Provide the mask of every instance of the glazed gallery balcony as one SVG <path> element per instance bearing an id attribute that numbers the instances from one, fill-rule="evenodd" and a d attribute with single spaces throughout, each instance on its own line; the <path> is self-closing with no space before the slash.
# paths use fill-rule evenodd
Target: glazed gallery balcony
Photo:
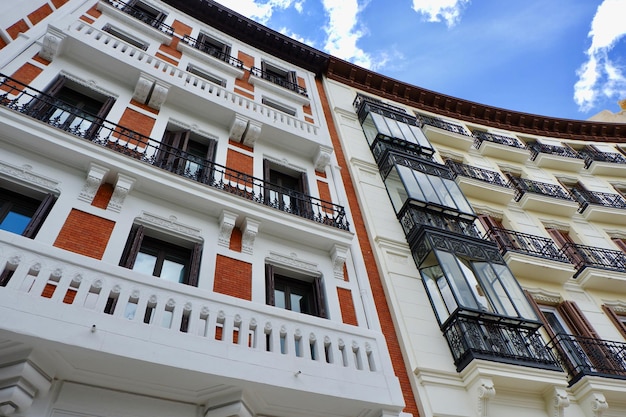
<path id="1" fill-rule="evenodd" d="M 166 15 L 152 7 L 139 1 L 104 0 L 105 2 L 138 20 L 170 36 L 174 36 L 174 28 L 163 23 L 163 21 Z"/>
<path id="2" fill-rule="evenodd" d="M 0 85 L 0 91 L 4 91 L 0 98 L 1 105 L 115 152 L 121 153 L 150 165 L 166 170 L 172 173 L 266 206 L 342 230 L 350 230 L 344 207 L 294 190 L 276 185 L 215 163 L 212 161 L 147 137 L 124 127 L 98 117 L 67 103 L 6 77 Z"/>
<path id="3" fill-rule="evenodd" d="M 557 334 L 548 345 L 559 356 L 559 361 L 568 373 L 570 386 L 586 376 L 595 376 L 626 380 L 626 343 L 564 334 Z"/>

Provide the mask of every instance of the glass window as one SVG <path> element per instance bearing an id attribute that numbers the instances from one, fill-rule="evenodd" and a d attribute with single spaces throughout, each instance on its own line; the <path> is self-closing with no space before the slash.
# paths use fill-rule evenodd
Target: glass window
<path id="1" fill-rule="evenodd" d="M 36 233 L 46 217 L 53 205 L 55 198 L 52 194 L 46 195 L 33 192 L 32 190 L 20 187 L 11 187 L 11 190 L 0 187 L 0 230 L 2 230 L 32 238 Z"/>
<path id="2" fill-rule="evenodd" d="M 267 264 L 266 267 L 266 300 L 268 305 L 270 305 L 292 311 L 321 317 L 325 317 L 325 301 L 321 281 L 321 277 L 312 277 L 302 276 L 296 273 L 292 275 L 280 268 Z"/>

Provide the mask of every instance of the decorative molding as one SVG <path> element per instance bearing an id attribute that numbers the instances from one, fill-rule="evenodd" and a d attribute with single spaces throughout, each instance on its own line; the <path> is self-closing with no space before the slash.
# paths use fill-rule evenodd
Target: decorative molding
<path id="1" fill-rule="evenodd" d="M 132 98 L 140 103 L 145 104 L 149 97 L 153 87 L 156 78 L 141 72 L 137 81 L 133 94 Z"/>
<path id="2" fill-rule="evenodd" d="M 244 133 L 247 127 L 249 119 L 239 114 L 235 114 L 233 121 L 232 120 L 229 135 L 230 139 L 236 142 L 241 142 Z"/>
<path id="3" fill-rule="evenodd" d="M 86 80 L 70 73 L 66 72 L 65 70 L 61 70 L 60 75 L 64 76 L 69 80 L 75 83 L 85 87 L 91 90 L 106 96 L 118 99 L 119 95 L 114 93 L 99 86 L 96 81 L 92 79 Z"/>
<path id="4" fill-rule="evenodd" d="M 171 233 L 173 232 L 193 240 L 201 240 L 201 230 L 195 227 L 183 224 L 178 222 L 176 216 L 171 216 L 167 218 L 145 212 L 142 212 L 141 216 L 136 219 L 139 223 L 158 229 L 164 230 Z"/>
<path id="5" fill-rule="evenodd" d="M 218 238 L 218 245 L 228 248 L 230 247 L 230 243 L 232 231 L 234 229 L 238 214 L 236 213 L 225 210 L 223 210 L 220 216 L 219 222 L 220 226 L 220 232 Z"/>
<path id="6" fill-rule="evenodd" d="M 48 61 L 53 61 L 55 57 L 59 55 L 63 41 L 67 35 L 59 31 L 52 27 L 49 27 L 47 32 L 44 36 L 41 43 L 41 48 L 38 54 L 40 57 Z"/>
<path id="7" fill-rule="evenodd" d="M 556 305 L 560 304 L 563 300 L 562 296 L 559 293 L 550 291 L 540 288 L 529 288 L 525 290 L 534 298 L 532 299 L 536 300 L 539 304 L 550 305 Z"/>
<path id="8" fill-rule="evenodd" d="M 85 183 L 82 188 L 78 197 L 79 200 L 89 203 L 91 203 L 109 170 L 108 168 L 92 163 L 91 162 Z"/>
<path id="9" fill-rule="evenodd" d="M 169 91 L 170 85 L 157 81 L 154 85 L 149 101 L 147 104 L 154 109 L 159 110 L 164 103 L 167 97 Z"/>
<path id="10" fill-rule="evenodd" d="M 59 182 L 46 177 L 44 175 L 33 172 L 33 166 L 26 164 L 21 167 L 7 163 L 7 162 L 0 161 L 0 176 L 3 175 L 12 179 L 40 188 L 49 192 L 53 192 L 58 193 L 59 189 L 58 188 Z"/>
<path id="11" fill-rule="evenodd" d="M 331 162 L 331 156 L 333 151 L 332 148 L 321 145 L 320 144 L 317 154 L 314 159 L 315 170 L 319 172 L 325 172 L 326 168 Z"/>
<path id="12" fill-rule="evenodd" d="M 609 407 L 609 406 L 603 394 L 594 391 L 591 395 L 591 410 L 593 417 L 602 417 L 604 413 Z"/>
<path id="13" fill-rule="evenodd" d="M 255 239 L 258 233 L 260 222 L 252 219 L 247 216 L 244 220 L 242 227 L 242 252 L 249 254 L 253 254 L 254 245 Z"/>
<path id="14" fill-rule="evenodd" d="M 177 119 L 171 118 L 168 121 L 168 126 L 173 125 L 182 129 L 191 131 L 195 134 L 202 136 L 206 138 L 214 140 L 218 140 L 219 138 L 218 136 L 200 129 L 195 123 L 191 125 Z"/>
<path id="15" fill-rule="evenodd" d="M 626 302 L 619 300 L 603 300 L 603 304 L 609 307 L 617 313 L 619 314 L 626 315 Z"/>
<path id="16" fill-rule="evenodd" d="M 569 231 L 571 227 L 569 222 L 562 222 L 551 219 L 545 219 L 539 218 L 539 220 L 543 225 L 546 228 L 551 228 L 567 232 Z"/>
<path id="17" fill-rule="evenodd" d="M 330 254 L 333 264 L 334 277 L 341 280 L 345 279 L 343 270 L 347 258 L 348 252 L 348 247 L 346 246 L 335 244 L 331 250 Z"/>
<path id="18" fill-rule="evenodd" d="M 489 400 L 495 397 L 496 393 L 494 385 L 492 380 L 488 379 L 482 379 L 479 381 L 479 385 L 477 389 L 477 409 L 479 417 L 488 417 L 488 404 Z"/>
<path id="19" fill-rule="evenodd" d="M 254 147 L 255 143 L 259 137 L 261 133 L 261 131 L 263 124 L 257 121 L 249 120 L 246 131 L 244 133 L 242 141 L 243 144 L 250 147 Z"/>
<path id="20" fill-rule="evenodd" d="M 126 197 L 129 193 L 136 180 L 133 178 L 123 174 L 118 173 L 117 179 L 113 193 L 109 202 L 107 208 L 108 209 L 115 212 L 120 212 Z"/>
<path id="21" fill-rule="evenodd" d="M 569 395 L 566 390 L 562 388 L 555 387 L 551 394 L 549 394 L 545 397 L 547 401 L 548 405 L 548 415 L 555 417 L 564 417 L 564 409 L 570 405 Z"/>
<path id="22" fill-rule="evenodd" d="M 233 417 L 253 417 L 256 415 L 248 407 L 243 401 L 239 400 L 240 401 L 231 402 L 225 405 L 213 406 L 205 409 L 203 417 L 222 417 L 226 416 Z"/>
<path id="23" fill-rule="evenodd" d="M 475 212 L 478 214 L 488 215 L 488 216 L 497 218 L 502 219 L 504 216 L 504 212 L 501 210 L 494 209 L 492 206 L 480 204 L 477 204 L 472 206 Z"/>
<path id="24" fill-rule="evenodd" d="M 5 359 L 5 362 L 0 364 L 0 415 L 4 416 L 8 416 L 18 412 L 22 415 L 28 414 L 26 412 L 31 406 L 36 396 L 45 395 L 51 387 L 53 378 L 44 371 L 34 360 L 30 351 L 23 351 L 13 355 L 9 354 Z"/>
<path id="25" fill-rule="evenodd" d="M 298 259 L 297 254 L 293 253 L 286 255 L 270 251 L 269 255 L 266 259 L 267 262 L 271 264 L 288 268 L 305 273 L 305 274 L 319 276 L 320 272 L 317 264 L 310 262 Z"/>

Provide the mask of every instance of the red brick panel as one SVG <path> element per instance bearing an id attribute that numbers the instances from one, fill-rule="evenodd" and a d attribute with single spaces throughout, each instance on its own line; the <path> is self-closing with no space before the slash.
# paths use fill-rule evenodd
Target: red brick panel
<path id="1" fill-rule="evenodd" d="M 27 16 L 30 21 L 33 25 L 35 25 L 52 13 L 52 9 L 49 4 L 48 5 L 47 3 L 42 6 Z"/>
<path id="2" fill-rule="evenodd" d="M 97 9 L 97 5 L 93 5 L 87 12 L 87 14 L 94 18 L 99 18 L 102 14 L 102 12 Z"/>
<path id="3" fill-rule="evenodd" d="M 240 229 L 236 227 L 234 227 L 232 231 L 231 236 L 229 247 L 229 249 L 230 249 L 237 252 L 241 252 L 242 250 L 242 233 Z"/>
<path id="4" fill-rule="evenodd" d="M 332 216 L 334 212 L 333 204 L 327 204 L 327 203 L 332 203 L 331 195 L 330 190 L 328 183 L 318 180 L 317 183 L 320 196 L 320 199 L 324 201 L 323 205 L 322 208 L 327 215 Z"/>
<path id="5" fill-rule="evenodd" d="M 53 246 L 97 259 L 102 259 L 106 247 L 109 241 L 115 222 L 76 209 L 72 209 Z"/>
<path id="6" fill-rule="evenodd" d="M 106 209 L 114 191 L 113 184 L 103 183 L 99 188 L 93 200 L 92 201 L 91 205 L 99 208 Z"/>
<path id="7" fill-rule="evenodd" d="M 68 289 L 64 297 L 63 302 L 63 303 L 68 304 L 72 304 L 74 300 L 77 293 L 77 291 L 71 288 L 69 289 Z"/>
<path id="8" fill-rule="evenodd" d="M 155 123 L 155 119 L 151 117 L 127 107 L 118 123 L 121 127 L 122 126 L 147 137 L 151 134 L 153 127 Z M 137 140 L 131 140 L 117 131 L 113 135 L 133 145 L 138 145 L 141 147 L 146 146 Z"/>
<path id="9" fill-rule="evenodd" d="M 356 316 L 356 312 L 353 299 L 351 290 L 343 288 L 337 288 L 338 296 L 343 323 L 358 326 L 358 321 Z"/>
<path id="10" fill-rule="evenodd" d="M 155 57 L 167 62 L 175 66 L 178 66 L 178 61 L 163 54 L 159 52 L 158 51 L 155 55 Z"/>
<path id="11" fill-rule="evenodd" d="M 238 171 L 251 176 L 253 175 L 253 160 L 252 156 L 247 155 L 237 151 L 229 148 L 227 152 L 227 160 L 226 167 Z"/>
<path id="12" fill-rule="evenodd" d="M 5 40 L 4 39 L 0 37 L 0 49 L 4 48 L 7 44 Z"/>
<path id="13" fill-rule="evenodd" d="M 52 5 L 53 3 L 54 7 L 58 9 L 59 8 L 69 1 L 70 0 L 52 0 Z"/>
<path id="14" fill-rule="evenodd" d="M 16 39 L 19 34 L 20 33 L 24 33 L 29 30 L 29 26 L 28 25 L 24 20 L 25 19 L 20 19 L 20 20 L 6 29 L 7 34 L 13 39 Z"/>
<path id="15" fill-rule="evenodd" d="M 20 82 L 26 85 L 28 85 L 44 70 L 30 63 L 26 63 L 10 76 Z M 18 84 L 12 83 L 8 80 L 0 89 L 4 91 L 8 91 L 12 90 L 12 87 L 21 90 L 22 86 Z"/>
<path id="16" fill-rule="evenodd" d="M 171 42 L 170 45 L 162 44 L 160 45 L 159 50 L 179 60 L 182 56 L 182 53 L 176 49 L 179 42 L 180 42 L 180 38 L 174 37 Z M 157 55 L 161 55 L 161 57 L 165 55 L 161 54 L 158 54 L 157 52 Z"/>
<path id="17" fill-rule="evenodd" d="M 174 20 L 174 21 L 171 26 L 176 34 L 181 36 L 181 37 L 185 35 L 190 35 L 193 29 L 192 27 L 179 21 L 180 20 Z"/>
<path id="18" fill-rule="evenodd" d="M 243 79 L 235 79 L 235 85 L 241 89 L 254 93 L 254 86 L 249 82 L 250 72 L 246 71 L 244 74 Z M 243 65 L 247 68 L 252 68 L 254 65 L 254 57 L 239 51 L 237 58 L 242 61 Z M 255 97 L 240 90 L 240 92 L 253 99 Z"/>
<path id="19" fill-rule="evenodd" d="M 215 292 L 251 301 L 252 283 L 252 264 L 221 255 L 217 255 L 216 262 L 216 267 L 214 283 L 214 290 Z"/>

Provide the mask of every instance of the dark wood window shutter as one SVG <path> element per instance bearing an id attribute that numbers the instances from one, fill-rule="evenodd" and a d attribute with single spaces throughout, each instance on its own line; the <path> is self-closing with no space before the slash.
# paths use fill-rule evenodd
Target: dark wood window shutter
<path id="1" fill-rule="evenodd" d="M 107 98 L 98 112 L 96 120 L 92 124 L 88 130 L 85 135 L 86 138 L 91 138 L 97 133 L 116 100 L 112 97 L 107 97 Z"/>
<path id="2" fill-rule="evenodd" d="M 135 262 L 143 240 L 144 234 L 144 225 L 139 225 L 135 230 L 130 233 L 123 253 L 120 261 L 120 265 L 129 269 L 133 267 Z"/>
<path id="3" fill-rule="evenodd" d="M 313 283 L 314 287 L 315 294 L 314 294 L 318 312 L 318 316 L 322 318 L 327 318 L 326 307 L 325 292 L 323 287 L 322 278 L 318 276 L 315 278 Z"/>
<path id="4" fill-rule="evenodd" d="M 67 78 L 60 74 L 55 81 L 44 90 L 44 94 L 34 98 L 28 105 L 28 114 L 35 118 L 42 118 L 44 115 L 53 104 L 54 100 L 47 96 L 55 97 L 63 87 L 65 85 Z"/>
<path id="5" fill-rule="evenodd" d="M 266 264 L 265 267 L 266 289 L 266 304 L 274 306 L 275 304 L 274 290 L 275 286 L 274 279 L 274 272 L 272 264 Z"/>
<path id="6" fill-rule="evenodd" d="M 202 243 L 196 243 L 192 249 L 191 257 L 190 262 L 190 268 L 188 280 L 187 284 L 193 286 L 198 286 L 200 266 L 200 262 L 202 253 Z"/>
<path id="7" fill-rule="evenodd" d="M 605 313 L 613 323 L 624 338 L 626 338 L 626 326 L 623 321 L 623 320 L 614 310 L 614 309 L 606 305 L 603 305 L 602 308 Z"/>
<path id="8" fill-rule="evenodd" d="M 289 71 L 287 75 L 287 80 L 291 83 L 297 86 L 298 84 L 297 75 L 295 71 Z"/>
<path id="9" fill-rule="evenodd" d="M 567 323 L 570 328 L 575 334 L 580 336 L 599 339 L 598 335 L 591 325 L 587 320 L 577 305 L 572 301 L 564 301 L 557 306 L 557 309 Z"/>
<path id="10" fill-rule="evenodd" d="M 50 192 L 42 201 L 22 234 L 24 236 L 29 238 L 33 238 L 36 234 L 41 226 L 43 222 L 49 213 L 56 200 L 56 196 Z"/>

